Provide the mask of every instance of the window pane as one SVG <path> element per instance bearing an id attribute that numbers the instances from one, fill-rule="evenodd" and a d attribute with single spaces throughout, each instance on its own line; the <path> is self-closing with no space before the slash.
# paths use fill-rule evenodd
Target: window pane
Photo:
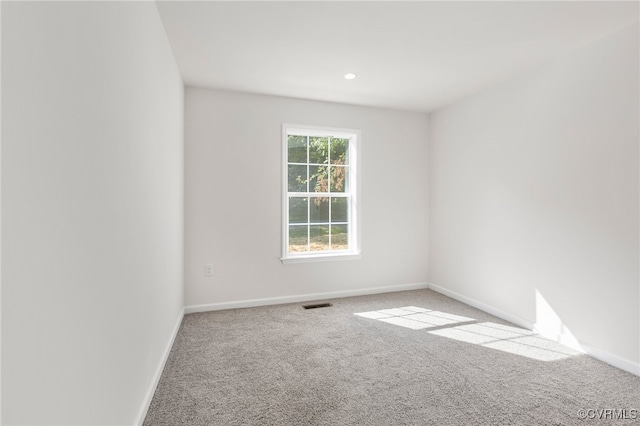
<path id="1" fill-rule="evenodd" d="M 329 199 L 326 197 L 311 197 L 310 200 L 310 223 L 329 223 Z"/>
<path id="2" fill-rule="evenodd" d="M 333 164 L 348 165 L 349 163 L 348 155 L 349 139 L 336 138 L 332 138 L 330 143 L 331 149 L 330 161 L 332 165 Z"/>
<path id="3" fill-rule="evenodd" d="M 308 251 L 308 230 L 307 225 L 290 225 L 289 228 L 289 252 L 304 252 Z"/>
<path id="4" fill-rule="evenodd" d="M 309 137 L 309 163 L 322 164 L 328 164 L 328 137 Z"/>
<path id="5" fill-rule="evenodd" d="M 309 232 L 310 238 L 310 251 L 329 251 L 329 227 L 327 226 L 312 225 Z"/>
<path id="6" fill-rule="evenodd" d="M 307 163 L 307 136 L 289 135 L 288 138 L 288 163 Z"/>
<path id="7" fill-rule="evenodd" d="M 308 179 L 307 174 L 307 166 L 303 165 L 288 165 L 288 192 L 307 192 L 307 183 Z"/>
<path id="8" fill-rule="evenodd" d="M 348 166 L 331 166 L 330 169 L 331 176 L 330 182 L 331 192 L 345 192 L 349 190 L 348 185 L 348 174 L 349 170 Z"/>
<path id="9" fill-rule="evenodd" d="M 329 192 L 328 181 L 328 168 L 325 166 L 309 166 L 309 192 Z"/>
<path id="10" fill-rule="evenodd" d="M 289 223 L 308 223 L 308 199 L 301 197 L 289 197 Z"/>
<path id="11" fill-rule="evenodd" d="M 331 202 L 331 222 L 348 222 L 348 201 L 346 197 L 332 197 Z"/>
<path id="12" fill-rule="evenodd" d="M 331 228 L 331 250 L 348 250 L 348 225 L 333 225 Z"/>

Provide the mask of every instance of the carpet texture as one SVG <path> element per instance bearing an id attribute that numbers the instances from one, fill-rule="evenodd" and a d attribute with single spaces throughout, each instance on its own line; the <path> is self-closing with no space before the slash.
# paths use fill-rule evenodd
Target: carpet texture
<path id="1" fill-rule="evenodd" d="M 298 304 L 293 304 L 193 314 L 185 316 L 145 420 L 144 426 L 220 425 L 553 425 L 640 424 L 640 383 L 640 378 L 544 339 L 528 331 L 430 290 L 419 290 L 378 295 L 329 300 L 333 307 L 305 310 Z"/>

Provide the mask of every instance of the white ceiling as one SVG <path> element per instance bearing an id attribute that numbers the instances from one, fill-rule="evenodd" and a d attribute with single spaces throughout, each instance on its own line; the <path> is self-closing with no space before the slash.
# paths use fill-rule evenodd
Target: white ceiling
<path id="1" fill-rule="evenodd" d="M 248 2 L 158 1 L 158 7 L 179 67 L 186 85 L 425 112 L 432 111 L 506 78 L 585 45 L 638 21 L 638 2 L 336 2 Z M 355 80 L 344 80 L 343 75 L 350 72 L 358 74 Z"/>

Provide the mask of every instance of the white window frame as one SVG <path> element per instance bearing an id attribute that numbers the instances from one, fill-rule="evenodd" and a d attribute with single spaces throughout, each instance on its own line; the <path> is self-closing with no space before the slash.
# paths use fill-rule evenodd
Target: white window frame
<path id="1" fill-rule="evenodd" d="M 352 260 L 361 258 L 360 229 L 360 187 L 359 156 L 361 144 L 361 130 L 303 125 L 288 124 L 284 123 L 282 127 L 282 253 L 281 260 L 283 264 L 341 260 Z M 339 251 L 290 253 L 288 249 L 289 241 L 289 202 L 288 179 L 288 137 L 291 134 L 310 136 L 327 136 L 349 139 L 349 198 L 351 199 L 349 211 L 349 249 Z"/>

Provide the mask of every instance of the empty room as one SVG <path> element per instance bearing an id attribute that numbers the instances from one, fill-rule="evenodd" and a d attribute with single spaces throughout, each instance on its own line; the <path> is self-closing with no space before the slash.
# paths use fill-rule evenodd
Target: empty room
<path id="1" fill-rule="evenodd" d="M 0 282 L 0 423 L 4 425 L 164 426 L 255 425 L 563 425 L 638 424 L 640 420 L 640 6 L 639 1 L 353 1 L 182 1 L 1 1 Z"/>

